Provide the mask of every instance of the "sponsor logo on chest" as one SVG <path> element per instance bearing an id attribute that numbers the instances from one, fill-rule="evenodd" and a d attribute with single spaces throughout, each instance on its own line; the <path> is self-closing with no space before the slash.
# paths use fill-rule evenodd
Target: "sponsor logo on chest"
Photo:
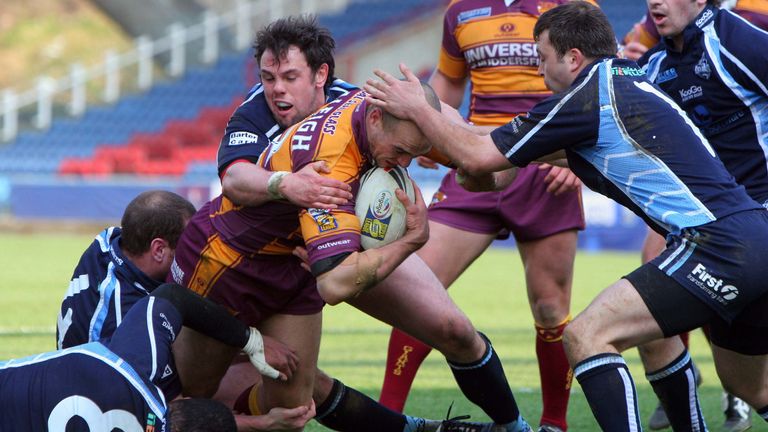
<path id="1" fill-rule="evenodd" d="M 473 10 L 464 11 L 458 14 L 457 19 L 457 23 L 460 24 L 464 23 L 474 18 L 490 16 L 491 14 L 491 7 L 483 7 L 485 8 L 471 9 Z"/>
<path id="2" fill-rule="evenodd" d="M 656 84 L 660 84 L 666 82 L 671 81 L 677 78 L 678 76 L 675 68 L 670 68 L 659 73 L 656 79 Z"/>
<path id="3" fill-rule="evenodd" d="M 703 96 L 703 90 L 701 86 L 693 85 L 687 89 L 683 89 L 679 90 L 679 94 L 682 102 L 686 102 L 693 99 L 698 98 Z"/>

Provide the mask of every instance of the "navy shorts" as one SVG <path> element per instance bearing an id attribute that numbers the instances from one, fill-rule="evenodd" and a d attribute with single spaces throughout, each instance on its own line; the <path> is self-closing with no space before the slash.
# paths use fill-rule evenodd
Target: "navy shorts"
<path id="1" fill-rule="evenodd" d="M 759 209 L 735 214 L 706 225 L 686 230 L 680 236 L 669 236 L 666 249 L 656 258 L 625 277 L 637 290 L 667 337 L 710 324 L 713 345 L 748 355 L 768 354 L 768 264 L 768 212 Z"/>

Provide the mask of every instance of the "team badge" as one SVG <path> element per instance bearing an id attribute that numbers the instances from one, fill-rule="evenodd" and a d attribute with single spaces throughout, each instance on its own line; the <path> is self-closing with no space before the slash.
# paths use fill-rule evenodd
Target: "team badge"
<path id="1" fill-rule="evenodd" d="M 694 69 L 695 74 L 699 77 L 703 79 L 709 79 L 711 74 L 711 68 L 706 57 L 706 53 L 702 53 L 702 55 L 699 61 L 696 65 Z"/>
<path id="2" fill-rule="evenodd" d="M 320 209 L 312 208 L 307 211 L 315 221 L 318 226 L 319 232 L 324 232 L 332 230 L 338 228 L 338 223 L 330 211 L 325 209 Z"/>

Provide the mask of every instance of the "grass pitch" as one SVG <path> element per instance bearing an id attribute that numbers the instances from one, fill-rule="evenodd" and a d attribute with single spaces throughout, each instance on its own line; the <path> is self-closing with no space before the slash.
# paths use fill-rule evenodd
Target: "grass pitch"
<path id="1" fill-rule="evenodd" d="M 4 293 L 0 306 L 0 359 L 14 358 L 54 349 L 54 328 L 59 305 L 79 256 L 97 232 L 92 235 L 60 234 L 16 234 L 0 233 L 0 285 Z M 515 250 L 499 248 L 489 250 L 450 288 L 451 295 L 477 326 L 491 338 L 503 362 L 508 379 L 523 413 L 531 424 L 537 424 L 541 409 L 538 370 L 534 350 L 533 322 L 528 308 L 520 260 Z M 346 305 L 325 308 L 323 341 L 320 356 L 320 367 L 333 376 L 377 399 L 382 379 L 389 331 L 387 326 Z M 442 419 L 450 403 L 454 403 L 452 415 L 471 414 L 473 420 L 483 421 L 488 418 L 461 395 L 444 361 L 438 353 L 431 353 L 419 372 L 405 411 L 412 415 Z M 577 256 L 572 306 L 574 314 L 583 309 L 600 290 L 639 265 L 639 254 L 615 253 L 581 254 Z M 691 354 L 703 373 L 704 382 L 699 390 L 704 413 L 713 431 L 723 422 L 720 410 L 720 388 L 706 342 L 700 332 L 693 332 L 691 339 Z M 568 418 L 571 431 L 599 431 L 578 385 L 574 381 Z M 655 396 L 646 381 L 636 351 L 624 353 L 638 387 L 642 418 L 646 420 L 655 406 Z M 754 431 L 768 431 L 763 421 L 753 414 Z M 325 431 L 317 423 L 311 422 L 306 431 Z"/>

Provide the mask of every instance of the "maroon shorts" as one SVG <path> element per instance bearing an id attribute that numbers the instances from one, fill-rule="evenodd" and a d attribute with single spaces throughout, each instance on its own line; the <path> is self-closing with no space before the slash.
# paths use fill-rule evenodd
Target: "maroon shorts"
<path id="1" fill-rule="evenodd" d="M 521 169 L 512 184 L 502 191 L 496 192 L 469 192 L 456 183 L 454 170 L 450 171 L 443 179 L 440 187 L 433 197 L 429 210 L 429 220 L 466 231 L 485 234 L 499 234 L 499 238 L 506 238 L 511 232 L 518 242 L 532 241 L 573 229 L 584 230 L 585 223 L 580 190 L 555 195 L 546 191 L 547 184 L 543 181 L 548 171 L 539 169 L 536 164 Z"/>
<path id="2" fill-rule="evenodd" d="M 201 210 L 192 219 L 180 238 L 169 278 L 222 305 L 234 312 L 242 322 L 254 326 L 273 314 L 307 315 L 320 312 L 325 304 L 317 291 L 315 277 L 300 266 L 300 260 L 292 255 L 248 255 L 240 253 L 223 242 L 211 226 L 207 212 Z"/>

